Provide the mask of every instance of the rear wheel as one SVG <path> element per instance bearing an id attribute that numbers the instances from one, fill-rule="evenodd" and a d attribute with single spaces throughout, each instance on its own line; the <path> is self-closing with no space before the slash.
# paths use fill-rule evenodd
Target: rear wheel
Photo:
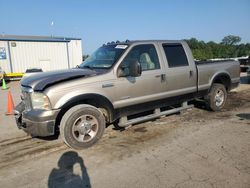
<path id="1" fill-rule="evenodd" d="M 208 108 L 213 111 L 220 111 L 225 105 L 227 98 L 227 92 L 224 85 L 215 83 L 217 84 L 213 84 L 208 95 L 205 98 Z"/>
<path id="2" fill-rule="evenodd" d="M 60 127 L 60 133 L 62 138 L 67 145 L 72 148 L 77 149 L 83 149 L 91 146 L 97 142 L 102 136 L 104 132 L 105 128 L 105 119 L 103 115 L 96 107 L 89 105 L 78 105 L 69 109 L 65 114 L 62 119 Z"/>

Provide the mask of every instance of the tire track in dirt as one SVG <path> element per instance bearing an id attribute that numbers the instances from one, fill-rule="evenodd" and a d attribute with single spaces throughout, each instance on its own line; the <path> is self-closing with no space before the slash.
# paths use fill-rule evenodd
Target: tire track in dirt
<path id="1" fill-rule="evenodd" d="M 17 144 L 23 142 L 27 142 L 25 141 L 33 139 L 30 137 L 20 137 L 18 138 L 10 139 L 1 141 L 0 143 L 0 147 L 4 147 L 9 146 L 15 144 Z"/>
<path id="2" fill-rule="evenodd" d="M 4 140 L 0 142 L 0 169 L 19 162 L 26 160 L 32 159 L 37 157 L 41 157 L 50 153 L 61 150 L 66 149 L 67 149 L 67 146 L 60 140 L 51 141 L 43 140 L 26 136 L 24 137 L 20 137 L 13 139 Z"/>

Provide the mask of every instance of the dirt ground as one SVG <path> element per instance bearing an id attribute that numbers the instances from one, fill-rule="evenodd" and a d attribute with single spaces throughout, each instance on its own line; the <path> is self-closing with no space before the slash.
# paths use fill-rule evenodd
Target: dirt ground
<path id="1" fill-rule="evenodd" d="M 118 131 L 109 126 L 105 131 L 104 137 L 94 146 L 88 149 L 80 151 L 71 150 L 59 139 L 44 139 L 32 138 L 17 128 L 13 116 L 4 116 L 7 106 L 7 91 L 0 90 L 0 185 L 5 188 L 14 187 L 100 187 L 206 187 L 234 187 L 250 188 L 250 85 L 241 83 L 240 87 L 230 93 L 226 107 L 222 112 L 211 112 L 204 110 L 201 106 L 184 111 L 178 115 L 173 115 L 136 125 L 124 131 Z M 10 82 L 9 85 L 16 105 L 20 100 L 19 82 Z"/>

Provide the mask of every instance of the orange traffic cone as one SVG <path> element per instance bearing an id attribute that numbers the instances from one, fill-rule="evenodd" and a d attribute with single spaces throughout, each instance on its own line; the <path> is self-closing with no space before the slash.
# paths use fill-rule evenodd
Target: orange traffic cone
<path id="1" fill-rule="evenodd" d="M 8 105 L 6 115 L 13 115 L 14 113 L 14 104 L 12 96 L 10 91 L 8 91 Z"/>

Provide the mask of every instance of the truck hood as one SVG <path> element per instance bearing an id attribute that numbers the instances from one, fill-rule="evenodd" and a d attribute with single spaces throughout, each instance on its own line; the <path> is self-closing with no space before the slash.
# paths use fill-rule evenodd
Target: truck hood
<path id="1" fill-rule="evenodd" d="M 67 69 L 69 70 L 52 71 L 40 73 L 36 73 L 33 75 L 31 75 L 22 79 L 21 81 L 21 85 L 25 87 L 29 87 L 33 89 L 35 91 L 42 91 L 46 88 L 57 83 L 64 81 L 66 81 L 79 78 L 92 76 L 97 75 L 97 72 L 94 71 L 89 69 Z"/>

